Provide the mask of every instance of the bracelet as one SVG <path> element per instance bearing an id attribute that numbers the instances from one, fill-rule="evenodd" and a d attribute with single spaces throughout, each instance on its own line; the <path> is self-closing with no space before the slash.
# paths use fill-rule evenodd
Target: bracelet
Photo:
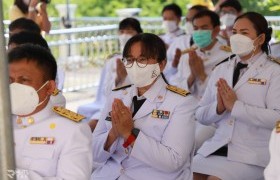
<path id="1" fill-rule="evenodd" d="M 36 10 L 35 7 L 33 7 L 29 6 L 28 9 L 29 12 L 34 12 Z"/>
<path id="2" fill-rule="evenodd" d="M 140 131 L 139 129 L 135 128 L 133 128 L 130 135 L 125 142 L 124 141 L 123 147 L 126 148 L 133 143 L 136 139 Z"/>

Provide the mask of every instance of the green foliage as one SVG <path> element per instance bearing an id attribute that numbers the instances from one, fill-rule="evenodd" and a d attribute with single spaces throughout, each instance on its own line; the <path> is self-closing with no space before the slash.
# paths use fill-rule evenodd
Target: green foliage
<path id="1" fill-rule="evenodd" d="M 177 3 L 182 9 L 185 15 L 187 11 L 186 6 L 191 0 L 69 0 L 69 2 L 73 4 L 77 4 L 78 6 L 76 13 L 76 17 L 97 16 L 117 16 L 116 11 L 117 9 L 126 8 L 133 8 L 137 7 L 142 9 L 140 16 L 145 17 L 152 17 L 161 15 L 161 11 L 164 5 L 172 3 Z M 255 11 L 267 16 L 270 15 L 280 15 L 280 9 L 279 0 L 267 0 L 263 1 L 249 0 L 240 0 L 240 1 L 244 8 L 244 12 L 249 11 Z M 67 0 L 53 0 L 48 6 L 48 12 L 49 16 L 53 17 L 57 17 L 58 13 L 55 8 L 55 4 L 62 4 L 67 2 Z M 8 13 L 9 7 L 13 4 L 12 0 L 8 1 L 3 1 L 4 17 L 6 19 L 8 19 Z"/>

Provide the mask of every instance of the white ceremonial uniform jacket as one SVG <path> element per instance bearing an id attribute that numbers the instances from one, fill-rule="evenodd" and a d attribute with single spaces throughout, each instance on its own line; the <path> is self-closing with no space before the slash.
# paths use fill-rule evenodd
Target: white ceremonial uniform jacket
<path id="1" fill-rule="evenodd" d="M 231 53 L 220 49 L 220 48 L 223 44 L 218 41 L 215 44 L 210 51 L 203 52 L 199 49 L 196 50 L 197 55 L 202 58 L 204 66 L 205 72 L 207 75 L 207 77 L 203 83 L 199 80 L 195 80 L 195 81 L 191 88 L 188 87 L 187 80 L 191 73 L 191 71 L 189 65 L 189 56 L 190 55 L 186 54 L 182 56 L 178 65 L 178 72 L 170 78 L 169 83 L 175 85 L 184 89 L 189 89 L 194 96 L 200 99 L 203 95 L 208 82 L 209 76 L 211 75 L 212 71 L 216 64 L 217 64 L 231 55 Z"/>
<path id="2" fill-rule="evenodd" d="M 34 123 L 32 124 L 28 124 L 28 118 L 21 118 L 22 122 L 21 125 L 15 116 L 13 117 L 14 131 L 14 137 L 16 166 L 19 171 L 27 171 L 28 178 L 22 176 L 23 179 L 38 180 L 60 180 L 64 179 L 71 180 L 89 180 L 92 170 L 92 160 L 91 137 L 92 139 L 91 131 L 88 125 L 83 123 L 76 123 L 59 115 L 52 111 L 52 103 L 48 103 L 48 105 L 41 111 L 33 115 Z M 31 143 L 30 138 L 41 137 L 54 138 L 54 142 L 49 144 L 38 143 L 38 144 Z M 27 126 L 24 129 L 23 126 Z"/>
<path id="3" fill-rule="evenodd" d="M 167 33 L 162 35 L 160 35 L 160 37 L 164 42 L 166 45 L 170 46 L 173 42 L 175 38 L 185 34 L 185 31 L 184 30 L 179 28 L 179 29 L 171 33 Z"/>
<path id="4" fill-rule="evenodd" d="M 214 136 L 203 144 L 198 153 L 206 157 L 228 143 L 228 159 L 233 161 L 265 167 L 268 163 L 269 157 L 268 147 L 270 134 L 273 128 L 275 123 L 280 117 L 280 65 L 277 64 L 268 59 L 267 54 L 261 53 L 253 58 L 256 58 L 254 62 L 241 77 L 233 89 L 237 96 L 237 100 L 234 105 L 231 113 L 226 111 L 219 116 L 216 112 L 217 100 L 216 96 L 217 90 L 216 83 L 220 78 L 224 78 L 231 87 L 232 83 L 234 69 L 239 57 L 235 57 L 228 61 L 223 63 L 216 67 L 212 73 L 204 95 L 199 104 L 199 108 L 196 112 L 196 119 L 203 124 L 208 125 L 214 123 L 218 126 Z"/>
<path id="5" fill-rule="evenodd" d="M 165 66 L 164 73 L 165 77 L 168 79 L 177 72 L 177 68 L 172 67 L 172 62 L 173 62 L 176 51 L 177 48 L 181 50 L 181 51 L 186 49 L 190 48 L 191 35 L 187 34 L 185 34 L 175 38 L 173 42 L 172 42 L 167 50 L 167 65 Z M 181 55 L 184 56 L 186 55 Z"/>
<path id="6" fill-rule="evenodd" d="M 109 180 L 137 179 L 141 180 L 146 179 L 161 180 L 192 179 L 191 165 L 194 142 L 194 130 L 195 132 L 194 112 L 197 106 L 197 100 L 190 95 L 184 97 L 166 89 L 166 84 L 160 76 L 155 83 L 144 95 L 146 100 L 134 117 L 134 127 L 141 130 L 134 144 L 133 148 L 130 148 L 127 154 L 123 145 L 124 141 L 123 138 L 119 138 L 114 142 L 110 148 L 110 152 L 104 150 L 104 146 L 109 132 L 112 126 L 111 121 L 105 120 L 111 110 L 111 105 L 114 98 L 120 98 L 126 106 L 131 107 L 132 99 L 136 94 L 137 89 L 133 86 L 129 88 L 120 90 L 112 93 L 112 96 L 108 98 L 108 102 L 104 110 L 93 134 L 93 157 L 95 170 L 92 175 L 92 180 L 96 180 L 100 179 Z M 163 118 L 159 118 L 152 117 L 152 110 L 161 110 L 170 114 Z"/>
<path id="7" fill-rule="evenodd" d="M 279 127 L 276 127 L 277 128 L 272 131 L 269 146 L 270 157 L 270 161 L 264 172 L 265 178 L 267 180 L 280 180 L 280 142 L 280 134 Z M 279 126 L 279 124 L 277 125 Z"/>

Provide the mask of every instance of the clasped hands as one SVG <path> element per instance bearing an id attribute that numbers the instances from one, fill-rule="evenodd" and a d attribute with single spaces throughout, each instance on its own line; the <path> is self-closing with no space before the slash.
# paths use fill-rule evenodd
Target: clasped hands
<path id="1" fill-rule="evenodd" d="M 235 102 L 236 102 L 237 98 L 236 94 L 233 90 L 227 83 L 223 78 L 220 78 L 217 82 L 216 84 L 217 88 L 217 110 L 216 108 L 217 114 L 221 114 L 226 110 L 230 112 L 231 112 Z"/>

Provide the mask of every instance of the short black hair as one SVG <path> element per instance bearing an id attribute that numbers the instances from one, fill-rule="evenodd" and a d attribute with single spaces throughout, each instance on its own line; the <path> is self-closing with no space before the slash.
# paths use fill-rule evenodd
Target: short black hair
<path id="1" fill-rule="evenodd" d="M 261 47 L 262 51 L 266 53 L 267 54 L 269 54 L 269 42 L 271 39 L 272 32 L 272 28 L 268 26 L 268 23 L 264 16 L 256 12 L 247 12 L 243 14 L 236 18 L 235 22 L 239 20 L 240 19 L 245 18 L 249 20 L 253 25 L 253 26 L 256 31 L 258 36 L 262 34 L 265 34 L 265 40 Z"/>
<path id="2" fill-rule="evenodd" d="M 40 28 L 33 20 L 25 18 L 20 18 L 18 19 L 17 19 L 11 22 L 11 23 L 8 28 L 9 28 L 9 32 L 11 32 L 17 29 L 20 29 L 22 31 L 27 31 L 36 33 L 40 34 L 41 33 L 41 29 Z"/>
<path id="3" fill-rule="evenodd" d="M 43 47 L 50 51 L 50 49 L 47 42 L 41 35 L 41 34 L 25 31 L 23 31 L 12 35 L 9 39 L 8 44 L 9 45 L 13 44 L 13 43 L 17 45 L 26 44 L 26 43 L 35 44 Z"/>
<path id="4" fill-rule="evenodd" d="M 162 15 L 164 12 L 164 11 L 169 10 L 173 11 L 178 18 L 181 18 L 182 14 L 182 10 L 181 9 L 177 4 L 173 3 L 171 4 L 169 4 L 165 6 L 164 7 L 162 11 Z"/>
<path id="5" fill-rule="evenodd" d="M 140 33 L 142 34 L 138 34 L 129 39 L 124 48 L 123 55 L 123 57 L 129 57 L 131 52 L 131 49 L 132 45 L 138 42 L 142 43 L 141 44 L 141 48 L 142 54 L 144 57 L 156 59 L 158 61 L 156 62 L 161 62 L 165 60 L 166 60 L 166 49 L 165 44 L 162 39 L 157 36 L 157 35 L 150 33 Z"/>
<path id="6" fill-rule="evenodd" d="M 199 5 L 195 5 L 190 8 L 188 9 L 191 10 L 195 10 L 199 12 L 204 10 L 208 10 L 208 7 L 207 6 Z"/>
<path id="7" fill-rule="evenodd" d="M 224 1 L 224 2 L 220 4 L 220 10 L 224 7 L 234 7 L 232 8 L 236 9 L 237 12 L 241 12 L 242 11 L 242 7 L 239 1 L 237 0 L 228 0 Z"/>
<path id="8" fill-rule="evenodd" d="M 218 14 L 210 10 L 206 10 L 199 12 L 193 17 L 192 22 L 194 22 L 194 20 L 199 18 L 206 17 L 204 16 L 210 17 L 211 21 L 211 23 L 213 26 L 214 27 L 220 26 L 220 19 Z"/>
<path id="9" fill-rule="evenodd" d="M 57 64 L 55 59 L 51 53 L 51 52 L 44 48 L 38 45 L 30 44 L 23 44 L 21 45 L 16 47 L 12 49 L 8 52 L 8 63 L 10 64 L 16 62 L 24 61 L 25 60 L 29 62 L 35 62 L 40 70 L 43 72 L 43 78 L 45 81 L 50 80 L 55 80 L 57 72 Z"/>
<path id="10" fill-rule="evenodd" d="M 136 31 L 138 32 L 136 33 L 142 33 L 143 31 L 141 27 L 140 23 L 137 19 L 133 18 L 129 17 L 131 18 L 126 18 L 122 20 L 119 24 L 119 30 L 121 30 L 131 28 L 135 30 Z"/>

